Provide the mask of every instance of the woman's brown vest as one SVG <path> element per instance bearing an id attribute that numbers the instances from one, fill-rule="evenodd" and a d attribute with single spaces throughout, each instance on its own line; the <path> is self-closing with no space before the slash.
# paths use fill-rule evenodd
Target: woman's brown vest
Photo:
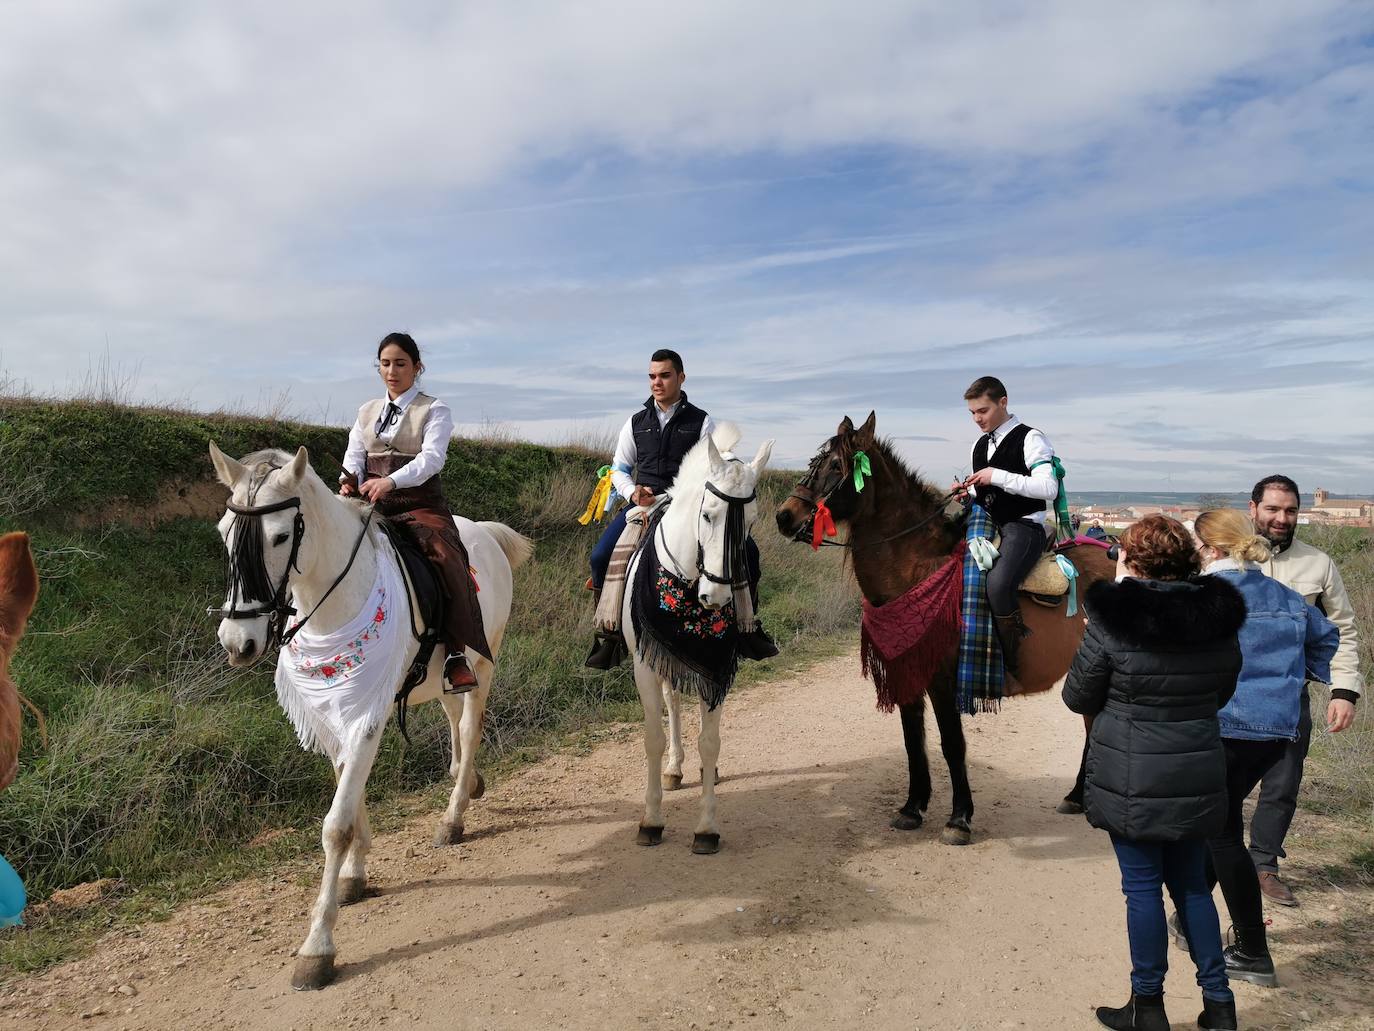
<path id="1" fill-rule="evenodd" d="M 468 556 L 445 498 L 438 473 L 417 486 L 394 489 L 376 505 L 377 512 L 409 530 L 441 575 L 448 604 L 443 637 L 450 654 L 460 653 L 465 645 L 491 660 Z M 358 418 L 367 452 L 364 480 L 389 476 L 414 460 L 423 447 L 424 427 L 434 398 L 420 391 L 400 415 L 398 427 L 390 443 L 376 437 L 375 426 L 388 401 L 384 399 L 369 401 L 360 408 Z"/>

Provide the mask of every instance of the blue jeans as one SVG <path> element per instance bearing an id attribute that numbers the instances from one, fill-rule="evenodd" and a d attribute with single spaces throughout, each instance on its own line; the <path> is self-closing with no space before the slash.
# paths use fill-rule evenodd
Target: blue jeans
<path id="1" fill-rule="evenodd" d="M 1204 998 L 1227 1003 L 1235 998 L 1228 986 L 1218 917 L 1206 876 L 1207 842 L 1201 839 L 1172 842 L 1139 842 L 1111 835 L 1122 876 L 1122 889 L 1127 901 L 1127 926 L 1132 965 L 1131 984 L 1135 995 L 1161 996 L 1167 969 L 1168 935 L 1161 886 L 1167 886 L 1177 911 L 1180 927 L 1187 939 Z"/>

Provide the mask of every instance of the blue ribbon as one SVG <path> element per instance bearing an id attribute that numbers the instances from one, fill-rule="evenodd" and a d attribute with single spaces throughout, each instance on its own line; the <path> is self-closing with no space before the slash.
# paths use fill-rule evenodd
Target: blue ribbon
<path id="1" fill-rule="evenodd" d="M 10 864 L 0 855 L 0 928 L 22 924 L 21 916 L 26 904 L 26 895 L 23 882 Z"/>
<path id="2" fill-rule="evenodd" d="M 1078 610 L 1077 597 L 1077 587 L 1078 571 L 1071 561 L 1064 555 L 1060 554 L 1055 556 L 1056 563 L 1068 581 L 1067 604 L 1066 617 L 1072 617 L 1076 615 Z"/>

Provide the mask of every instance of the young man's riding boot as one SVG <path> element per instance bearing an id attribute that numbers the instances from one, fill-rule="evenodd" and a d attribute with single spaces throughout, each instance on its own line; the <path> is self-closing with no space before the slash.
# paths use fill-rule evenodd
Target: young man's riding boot
<path id="1" fill-rule="evenodd" d="M 1169 1022 L 1165 1011 L 1163 995 L 1145 996 L 1133 994 L 1127 1004 L 1121 1008 L 1101 1007 L 1096 1008 L 1096 1016 L 1100 1024 L 1115 1031 L 1169 1031 Z"/>
<path id="2" fill-rule="evenodd" d="M 994 615 L 995 625 L 1002 648 L 1004 665 L 1009 673 L 1015 676 L 1019 674 L 1019 652 L 1022 640 L 1029 633 L 1019 609 L 1006 616 Z"/>
<path id="3" fill-rule="evenodd" d="M 1204 1031 L 1236 1031 L 1238 1026 L 1236 1010 L 1234 1001 L 1223 1002 L 1211 1000 L 1203 998 L 1203 1010 L 1199 1015 L 1197 1021 L 1198 1027 Z"/>
<path id="4" fill-rule="evenodd" d="M 598 630 L 592 648 L 584 662 L 587 668 L 608 671 L 620 665 L 628 655 L 628 647 L 621 632 L 610 632 Z"/>
<path id="5" fill-rule="evenodd" d="M 1265 934 L 1262 926 L 1257 930 L 1247 930 L 1237 926 L 1235 930 L 1235 943 L 1225 948 L 1223 953 L 1228 978 L 1243 980 L 1265 987 L 1277 987 L 1278 983 L 1272 958 L 1269 953 Z"/>
<path id="6" fill-rule="evenodd" d="M 737 639 L 737 651 L 741 658 L 749 660 L 762 661 L 776 656 L 780 653 L 777 645 L 765 630 L 761 621 L 756 619 L 754 629 L 747 633 L 741 633 Z"/>
<path id="7" fill-rule="evenodd" d="M 777 656 L 780 652 L 777 646 L 764 628 L 762 622 L 756 615 L 753 629 L 747 633 L 740 633 L 737 639 L 737 652 L 741 658 L 748 660 L 761 661 Z M 751 582 L 749 589 L 753 612 L 757 614 L 759 607 L 757 584 Z"/>
<path id="8" fill-rule="evenodd" d="M 465 657 L 461 652 L 448 656 L 445 665 L 445 677 L 448 685 L 443 689 L 445 694 L 460 694 L 467 693 L 474 689 L 478 683 L 476 676 L 468 665 Z"/>

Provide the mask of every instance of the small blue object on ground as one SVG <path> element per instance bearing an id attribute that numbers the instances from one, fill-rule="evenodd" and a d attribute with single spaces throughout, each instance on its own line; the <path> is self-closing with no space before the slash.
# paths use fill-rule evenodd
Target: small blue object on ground
<path id="1" fill-rule="evenodd" d="M 0 927 L 22 924 L 21 916 L 26 904 L 26 895 L 23 883 L 15 869 L 0 855 Z"/>

